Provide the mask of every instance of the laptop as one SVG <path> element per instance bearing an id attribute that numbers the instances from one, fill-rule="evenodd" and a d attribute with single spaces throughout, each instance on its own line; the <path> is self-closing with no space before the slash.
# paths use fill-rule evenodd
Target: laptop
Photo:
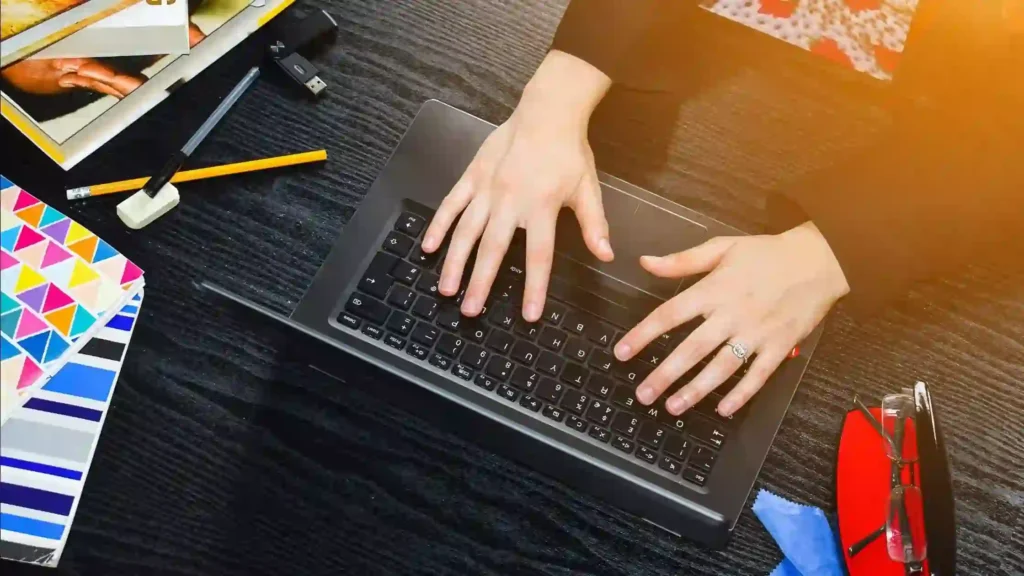
<path id="1" fill-rule="evenodd" d="M 786 360 L 750 403 L 731 418 L 719 417 L 714 406 L 743 373 L 737 374 L 705 400 L 677 418 L 666 411 L 662 400 L 646 407 L 635 400 L 635 388 L 694 326 L 685 326 L 659 339 L 630 363 L 617 362 L 610 353 L 614 343 L 660 303 L 686 288 L 688 282 L 655 278 L 638 267 L 639 255 L 678 252 L 718 235 L 737 235 L 740 231 L 608 175 L 599 174 L 616 260 L 603 264 L 590 254 L 570 213 L 559 220 L 549 299 L 541 322 L 526 324 L 521 314 L 524 263 L 521 237 L 514 241 L 483 314 L 473 319 L 459 315 L 459 297 L 443 298 L 436 289 L 444 254 L 426 255 L 418 247 L 436 207 L 455 184 L 494 125 L 435 100 L 423 105 L 290 317 L 282 316 L 210 283 L 203 286 L 286 330 L 294 352 L 325 373 L 341 376 L 347 353 L 396 376 L 377 381 L 373 391 L 440 425 L 679 536 L 719 549 L 726 545 L 818 341 L 821 325 L 800 345 L 798 354 Z"/>

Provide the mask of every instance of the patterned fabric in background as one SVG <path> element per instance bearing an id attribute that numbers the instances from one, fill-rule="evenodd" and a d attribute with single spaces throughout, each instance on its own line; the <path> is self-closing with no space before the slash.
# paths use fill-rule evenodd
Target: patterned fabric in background
<path id="1" fill-rule="evenodd" d="M 837 62 L 843 65 L 883 80 L 891 80 L 904 48 L 918 0 L 702 0 L 701 5 L 707 10 Z"/>

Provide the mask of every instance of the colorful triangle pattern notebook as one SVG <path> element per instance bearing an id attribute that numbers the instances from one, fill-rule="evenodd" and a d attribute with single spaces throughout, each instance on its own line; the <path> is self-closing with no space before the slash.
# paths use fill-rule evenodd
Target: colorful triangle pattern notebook
<path id="1" fill-rule="evenodd" d="M 68 537 L 111 401 L 142 301 L 140 292 L 108 322 L 83 349 L 79 352 L 23 406 L 17 409 L 0 429 L 0 524 L 0 558 L 56 568 Z"/>
<path id="2" fill-rule="evenodd" d="M 47 381 L 114 313 L 142 288 L 144 281 L 142 270 L 107 243 L 76 222 L 0 176 L 0 424 L 41 385 Z"/>

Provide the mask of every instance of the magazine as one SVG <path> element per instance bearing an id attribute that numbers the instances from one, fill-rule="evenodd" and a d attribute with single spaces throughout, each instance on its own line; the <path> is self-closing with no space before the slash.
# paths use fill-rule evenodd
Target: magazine
<path id="1" fill-rule="evenodd" d="M 190 80 L 291 4 L 295 0 L 267 0 L 258 5 L 250 0 L 188 0 L 190 15 L 190 54 L 103 58 L 61 58 L 37 60 L 24 60 L 0 69 L 0 113 L 62 168 L 69 169 L 107 142 L 167 97 L 173 85 Z"/>
<path id="2" fill-rule="evenodd" d="M 87 26 L 134 4 L 140 0 L 0 0 L 0 66 L 7 66 Z"/>

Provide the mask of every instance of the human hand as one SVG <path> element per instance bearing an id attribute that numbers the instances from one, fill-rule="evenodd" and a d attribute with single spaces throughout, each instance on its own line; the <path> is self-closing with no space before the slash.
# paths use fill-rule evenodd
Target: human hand
<path id="1" fill-rule="evenodd" d="M 480 314 L 517 227 L 526 229 L 526 274 L 523 315 L 527 321 L 538 321 L 543 311 L 553 256 L 557 215 L 563 205 L 574 209 L 588 247 L 601 261 L 613 259 L 593 155 L 586 136 L 589 116 L 611 83 L 607 76 L 585 62 L 567 54 L 552 51 L 524 91 L 523 97 L 512 116 L 488 137 L 461 178 L 442 203 L 429 226 L 422 245 L 425 253 L 435 252 L 458 217 L 439 281 L 439 293 L 448 296 L 457 294 L 466 263 L 476 243 L 480 241 L 475 264 L 462 305 L 462 313 L 470 317 Z"/>
<path id="2" fill-rule="evenodd" d="M 637 399 L 644 404 L 650 405 L 681 377 L 724 343 L 742 344 L 748 356 L 757 353 L 749 369 L 736 386 L 717 406 L 722 416 L 731 416 L 754 395 L 799 342 L 811 333 L 838 299 L 850 291 L 840 266 L 823 236 L 809 221 L 778 236 L 718 237 L 692 249 L 660 258 L 644 256 L 640 264 L 655 276 L 675 278 L 708 273 L 703 279 L 660 306 L 619 341 L 614 351 L 620 361 L 628 360 L 663 333 L 702 315 L 705 319 L 637 388 Z M 692 381 L 686 383 L 666 401 L 666 410 L 677 416 L 701 400 L 742 366 L 743 362 L 729 346 L 724 346 Z"/>
<path id="3" fill-rule="evenodd" d="M 122 99 L 144 83 L 145 79 L 137 76 L 122 73 L 93 58 L 57 58 L 40 60 L 23 60 L 9 66 L 0 71 L 6 80 L 22 90 L 33 94 L 48 95 L 58 94 L 81 88 Z"/>

